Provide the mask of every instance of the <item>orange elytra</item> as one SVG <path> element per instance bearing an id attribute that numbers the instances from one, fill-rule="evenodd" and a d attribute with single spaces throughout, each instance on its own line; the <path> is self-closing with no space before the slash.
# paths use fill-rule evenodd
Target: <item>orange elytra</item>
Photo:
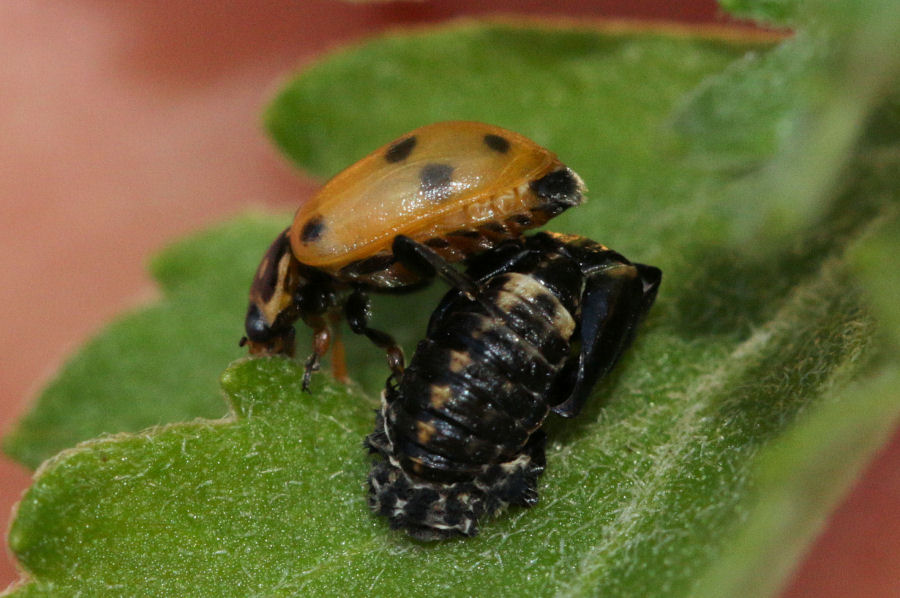
<path id="1" fill-rule="evenodd" d="M 402 353 L 390 335 L 369 328 L 367 291 L 397 288 L 423 283 L 423 272 L 394 255 L 391 245 L 398 234 L 426 245 L 448 261 L 458 261 L 492 248 L 504 240 L 520 237 L 523 231 L 537 226 L 582 201 L 584 187 L 580 178 L 551 152 L 518 133 L 479 122 L 451 121 L 422 126 L 383 146 L 330 179 L 315 196 L 298 209 L 292 225 L 280 235 L 265 254 L 251 288 L 244 340 L 253 354 L 293 353 L 294 321 L 302 318 L 314 331 L 313 354 L 307 362 L 305 383 L 330 345 L 331 325 L 343 311 L 352 330 L 387 350 L 393 372 L 402 371 Z"/>

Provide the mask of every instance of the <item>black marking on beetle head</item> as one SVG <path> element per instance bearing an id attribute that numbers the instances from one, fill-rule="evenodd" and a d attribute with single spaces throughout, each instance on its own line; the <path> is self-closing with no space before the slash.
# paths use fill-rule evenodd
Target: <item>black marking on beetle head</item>
<path id="1" fill-rule="evenodd" d="M 550 173 L 539 179 L 532 181 L 529 186 L 538 196 L 559 207 L 569 207 L 581 203 L 581 185 L 577 176 L 568 167 Z"/>
<path id="2" fill-rule="evenodd" d="M 278 263 L 267 254 L 261 263 L 255 279 L 251 287 L 251 293 L 257 295 L 260 300 L 264 303 L 268 303 L 273 297 L 278 281 Z"/>
<path id="3" fill-rule="evenodd" d="M 269 341 L 273 335 L 268 322 L 259 307 L 256 303 L 250 302 L 245 318 L 245 326 L 246 338 L 253 342 L 262 343 Z"/>
<path id="4" fill-rule="evenodd" d="M 314 242 L 320 238 L 325 228 L 325 224 L 324 219 L 321 215 L 317 215 L 306 222 L 301 231 L 300 237 L 302 242 L 307 243 Z"/>
<path id="5" fill-rule="evenodd" d="M 389 147 L 385 154 L 385 160 L 390 163 L 396 163 L 405 160 L 410 154 L 417 142 L 415 135 L 396 142 Z"/>
<path id="6" fill-rule="evenodd" d="M 424 166 L 420 173 L 420 190 L 428 200 L 438 203 L 443 201 L 450 197 L 453 190 L 451 184 L 454 167 L 448 164 L 430 163 Z"/>
<path id="7" fill-rule="evenodd" d="M 506 153 L 509 149 L 510 145 L 509 141 L 504 137 L 494 134 L 486 134 L 484 137 L 484 142 L 489 148 L 502 154 Z"/>
<path id="8" fill-rule="evenodd" d="M 290 252 L 289 228 L 277 237 L 267 250 L 257 270 L 251 289 L 251 297 L 266 304 L 272 299 L 279 284 L 279 267 L 282 261 Z"/>

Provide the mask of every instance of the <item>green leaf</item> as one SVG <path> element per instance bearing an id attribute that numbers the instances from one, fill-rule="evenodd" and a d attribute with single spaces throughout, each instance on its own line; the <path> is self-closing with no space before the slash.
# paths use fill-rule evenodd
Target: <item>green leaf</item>
<path id="1" fill-rule="evenodd" d="M 4 440 L 4 452 L 32 467 L 65 448 L 104 433 L 136 431 L 153 425 L 199 417 L 222 417 L 228 412 L 218 393 L 217 374 L 244 352 L 237 345 L 243 332 L 241 315 L 246 308 L 247 288 L 262 252 L 284 224 L 271 217 L 253 216 L 221 226 L 170 247 L 155 259 L 151 268 L 163 294 L 160 302 L 120 318 L 75 354 L 40 396 L 39 402 Z"/>
<path id="2" fill-rule="evenodd" d="M 757 502 L 740 531 L 694 589 L 694 596 L 772 596 L 806 549 L 808 540 L 824 523 L 832 505 L 839 501 L 843 492 L 858 476 L 864 463 L 860 456 L 874 454 L 888 439 L 897 422 L 897 386 L 900 381 L 900 372 L 894 367 L 838 392 L 826 393 L 822 407 L 810 415 L 804 425 L 796 427 L 780 438 L 761 456 L 757 470 L 758 481 L 753 493 Z"/>
<path id="3" fill-rule="evenodd" d="M 324 177 L 340 169 L 406 130 L 441 119 L 468 118 L 501 124 L 529 135 L 556 151 L 588 181 L 591 198 L 579 217 L 606 223 L 589 229 L 572 225 L 570 215 L 554 221 L 554 228 L 592 234 L 607 244 L 651 263 L 658 260 L 666 241 L 658 235 L 674 236 L 678 223 L 648 229 L 644 214 L 680 204 L 684 197 L 670 192 L 669 183 L 681 177 L 677 163 L 660 165 L 660 156 L 652 147 L 667 114 L 682 94 L 756 44 L 642 34 L 600 35 L 592 31 L 564 31 L 475 26 L 437 30 L 424 35 L 387 37 L 332 55 L 287 85 L 266 113 L 273 136 L 300 165 Z M 225 414 L 214 383 L 230 360 L 237 358 L 249 283 L 264 249 L 291 218 L 286 214 L 278 218 L 252 217 L 174 246 L 156 259 L 154 269 L 165 296 L 161 303 L 115 323 L 74 357 L 4 444 L 6 453 L 32 466 L 77 442 L 105 433 L 137 430 L 160 423 Z M 391 330 L 411 348 L 424 331 L 424 322 L 441 293 L 438 287 L 428 294 L 376 300 L 375 325 Z M 349 338 L 349 357 L 354 377 L 372 394 L 379 393 L 386 377 L 383 360 L 368 345 Z M 683 205 L 670 214 L 686 223 L 696 220 L 691 205 Z M 592 114 L 587 127 L 577 115 Z M 432 89 L 427 97 L 417 90 Z"/>
<path id="4" fill-rule="evenodd" d="M 900 4 L 893 0 L 812 0 L 802 3 L 804 18 L 812 23 L 791 40 L 764 57 L 752 57 L 718 78 L 710 79 L 682 116 L 682 123 L 695 132 L 692 142 L 708 155 L 718 148 L 732 158 L 750 157 L 740 166 L 751 171 L 726 190 L 735 199 L 724 207 L 732 212 L 729 218 L 734 235 L 745 246 L 764 237 L 767 245 L 792 243 L 796 229 L 821 218 L 832 203 L 828 201 L 840 189 L 861 130 L 870 124 L 864 145 L 872 138 L 885 138 L 885 133 L 867 121 L 872 113 L 886 106 L 897 106 L 900 54 L 897 33 L 900 28 Z M 762 164 L 751 158 L 774 151 Z M 722 194 L 718 184 L 708 189 L 718 197 Z M 887 125 L 887 134 L 896 133 L 896 125 Z M 737 128 L 726 126 L 729 119 Z"/>
<path id="5" fill-rule="evenodd" d="M 249 285 L 262 254 L 290 219 L 289 213 L 278 216 L 254 214 L 243 216 L 172 245 L 154 259 L 151 269 L 162 290 L 162 301 L 119 318 L 77 352 L 42 393 L 34 407 L 3 440 L 3 452 L 29 466 L 37 467 L 41 462 L 68 447 L 103 434 L 141 430 L 150 426 L 200 417 L 216 418 L 228 414 L 217 383 L 220 373 L 229 363 L 247 353 L 237 345 L 243 330 Z M 395 301 L 376 298 L 376 324 L 391 328 L 412 349 L 411 343 L 423 334 L 428 305 L 436 305 L 442 289 L 436 288 Z M 373 395 L 379 393 L 387 375 L 383 358 L 361 339 L 348 338 L 348 357 L 355 378 Z M 422 321 L 408 318 L 409 310 L 420 312 Z"/>
<path id="6" fill-rule="evenodd" d="M 820 522 L 895 420 L 897 366 L 889 350 L 899 337 L 893 301 L 899 283 L 895 275 L 879 276 L 881 260 L 897 254 L 898 137 L 900 114 L 885 95 L 893 71 L 873 69 L 872 89 L 845 94 L 841 53 L 860 48 L 837 30 L 832 45 L 793 39 L 774 50 L 755 44 L 658 34 L 472 25 L 383 37 L 334 54 L 288 83 L 266 114 L 267 126 L 286 153 L 301 165 L 326 176 L 411 127 L 442 119 L 471 118 L 510 127 L 557 151 L 588 182 L 590 202 L 553 221 L 552 229 L 588 235 L 666 272 L 659 298 L 633 349 L 578 419 L 549 421 L 548 469 L 541 481 L 541 503 L 488 521 L 478 538 L 423 545 L 391 530 L 366 509 L 364 483 L 369 461 L 360 443 L 371 429 L 378 391 L 387 373 L 381 353 L 358 342 L 351 351 L 351 370 L 363 383 L 346 389 L 317 375 L 311 395 L 299 391 L 300 364 L 284 359 L 241 360 L 222 377 L 233 417 L 178 424 L 90 441 L 58 455 L 40 469 L 10 531 L 10 545 L 32 580 L 11 595 L 358 595 L 765 596 L 776 588 Z M 197 330 L 239 330 L 247 281 L 270 236 L 280 230 L 275 221 L 243 220 L 171 252 L 159 268 L 192 292 L 166 299 L 181 306 Z M 793 155 L 804 204 L 776 231 L 746 225 L 748 188 L 793 183 L 788 168 L 769 178 L 785 155 Z M 375 323 L 411 343 L 420 337 L 440 289 L 428 293 L 378 299 Z M 196 332 L 180 337 L 185 368 L 211 350 Z M 199 308 L 205 298 L 239 286 L 229 315 Z M 165 350 L 136 341 L 121 346 L 137 363 L 161 360 Z M 156 404 L 181 402 L 183 391 L 138 379 Z M 752 106 L 766 98 L 746 80 L 787 85 L 761 110 Z M 821 186 L 808 182 L 812 165 L 841 164 Z M 815 146 L 833 126 L 838 157 L 825 159 Z M 94 393 L 88 381 L 58 384 L 73 397 Z M 850 100 L 849 115 L 835 115 L 836 97 Z M 781 207 L 780 198 L 760 198 L 762 212 Z M 729 122 L 752 130 L 714 136 Z M 113 342 L 124 333 L 114 327 L 98 343 Z M 121 397 L 144 392 L 123 381 Z"/>
<path id="7" fill-rule="evenodd" d="M 734 349 L 689 345 L 663 328 L 645 336 L 602 413 L 596 403 L 583 419 L 564 426 L 556 421 L 541 505 L 492 522 L 477 539 L 425 546 L 390 532 L 365 509 L 362 484 L 368 464 L 359 440 L 371 429 L 374 402 L 318 379 L 311 395 L 299 391 L 300 364 L 281 359 L 242 361 L 226 372 L 224 380 L 237 420 L 178 424 L 144 434 L 89 442 L 54 459 L 41 469 L 39 485 L 22 501 L 9 543 L 34 576 L 55 580 L 53 590 L 106 594 L 123 582 L 130 592 L 181 595 L 192 592 L 239 596 L 254 592 L 333 594 L 337 592 L 429 595 L 450 588 L 456 594 L 585 594 L 600 586 L 613 595 L 642 595 L 661 583 L 685 586 L 687 573 L 711 545 L 721 540 L 740 503 L 740 486 L 748 483 L 748 458 L 813 399 L 821 386 L 834 382 L 828 369 L 861 351 L 867 330 L 845 331 L 858 315 L 854 301 L 835 280 L 809 287 L 787 306 L 777 321 Z M 649 540 L 691 528 L 689 542 L 674 537 L 661 544 Z M 769 393 L 779 396 L 780 420 L 772 420 Z M 791 372 L 772 366 L 785 360 L 799 365 Z M 714 370 L 687 367 L 688 363 L 712 363 Z M 831 335 L 822 346 L 814 343 L 824 329 Z M 77 562 L 68 557 L 72 546 L 79 546 Z M 546 584 L 553 577 L 564 582 L 556 588 Z M 654 378 L 652 372 L 667 371 L 672 376 Z"/>

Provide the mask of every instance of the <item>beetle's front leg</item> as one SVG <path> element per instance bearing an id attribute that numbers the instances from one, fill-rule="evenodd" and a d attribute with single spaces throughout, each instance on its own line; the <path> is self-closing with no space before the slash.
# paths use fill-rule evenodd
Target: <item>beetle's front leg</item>
<path id="1" fill-rule="evenodd" d="M 328 352 L 331 342 L 331 331 L 324 317 L 320 315 L 305 317 L 305 321 L 313 330 L 313 351 L 306 361 L 302 383 L 302 390 L 306 392 L 310 392 L 310 385 L 312 373 L 320 369 L 321 358 Z"/>
<path id="2" fill-rule="evenodd" d="M 293 355 L 295 334 L 293 325 L 300 315 L 300 310 L 295 299 L 296 291 L 302 279 L 299 273 L 300 264 L 293 255 L 291 251 L 288 228 L 279 235 L 267 250 L 256 272 L 250 291 L 249 304 L 245 320 L 245 335 L 240 342 L 241 346 L 247 345 L 251 355 L 265 355 L 280 354 Z"/>

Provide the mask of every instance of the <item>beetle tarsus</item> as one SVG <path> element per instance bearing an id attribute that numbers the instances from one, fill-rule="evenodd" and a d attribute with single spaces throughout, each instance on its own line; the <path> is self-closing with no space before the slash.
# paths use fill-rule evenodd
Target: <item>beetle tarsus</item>
<path id="1" fill-rule="evenodd" d="M 397 379 L 402 375 L 405 368 L 404 357 L 402 348 L 395 344 L 386 349 L 388 365 L 392 373 Z"/>
<path id="2" fill-rule="evenodd" d="M 310 386 L 312 373 L 320 370 L 320 357 L 314 353 L 307 358 L 305 365 L 304 373 L 302 381 L 302 390 L 305 392 L 310 393 Z"/>

